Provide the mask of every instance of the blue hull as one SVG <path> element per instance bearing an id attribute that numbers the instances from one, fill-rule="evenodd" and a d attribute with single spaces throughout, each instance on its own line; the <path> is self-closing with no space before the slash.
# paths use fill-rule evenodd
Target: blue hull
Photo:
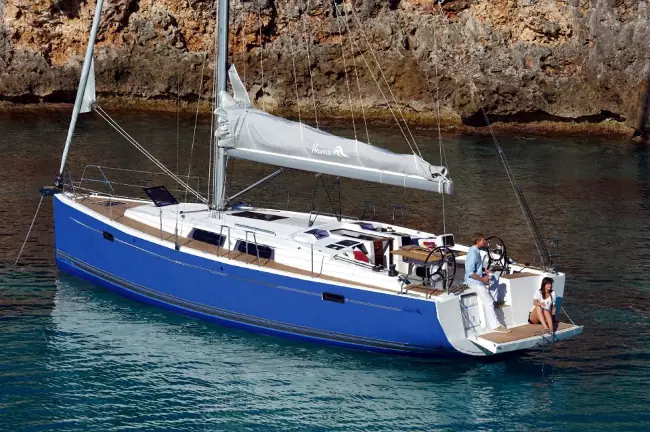
<path id="1" fill-rule="evenodd" d="M 434 302 L 402 296 L 359 290 L 320 281 L 285 276 L 261 271 L 253 266 L 245 267 L 233 265 L 227 260 L 220 262 L 186 253 L 129 234 L 68 204 L 68 200 L 57 195 L 54 199 L 56 261 L 60 269 L 134 299 L 187 315 L 256 332 L 320 343 L 377 352 L 423 356 L 459 354 L 449 343 L 438 321 Z M 344 296 L 344 303 L 323 300 L 323 292 Z"/>

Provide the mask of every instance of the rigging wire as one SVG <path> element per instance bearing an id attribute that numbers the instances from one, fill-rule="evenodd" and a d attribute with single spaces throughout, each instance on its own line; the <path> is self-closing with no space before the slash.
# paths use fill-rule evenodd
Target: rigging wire
<path id="1" fill-rule="evenodd" d="M 192 140 L 190 152 L 188 171 L 187 178 L 186 182 L 189 183 L 189 181 L 191 174 L 192 163 L 195 143 L 198 120 L 201 98 L 203 83 L 203 77 L 207 55 L 204 53 L 201 71 L 200 77 L 200 81 L 199 90 L 196 108 Z M 187 204 L 187 191 L 186 189 L 184 200 Z"/>
<path id="2" fill-rule="evenodd" d="M 340 20 L 340 13 L 338 13 L 338 5 L 334 3 L 337 7 L 337 12 L 336 16 L 339 33 L 339 39 L 341 50 L 341 54 L 343 62 L 344 70 L 345 74 L 346 86 L 348 93 L 348 97 L 351 115 L 353 129 L 355 141 L 357 141 L 357 134 L 352 101 L 352 94 L 351 92 L 347 69 L 347 64 L 344 49 L 343 38 Z"/>
<path id="3" fill-rule="evenodd" d="M 41 206 L 43 201 L 44 197 L 45 196 L 41 195 L 37 208 L 27 233 L 23 243 L 16 259 L 14 263 L 14 267 L 16 267 L 19 261 L 24 249 L 27 242 L 29 238 L 34 225 Z"/>
<path id="4" fill-rule="evenodd" d="M 241 20 L 242 24 L 241 33 L 240 40 L 241 38 L 241 52 L 243 60 L 243 80 L 244 88 L 247 88 L 247 62 L 248 64 L 246 53 L 247 55 L 246 38 L 245 40 L 246 34 L 246 21 L 243 9 L 241 15 Z"/>
<path id="5" fill-rule="evenodd" d="M 210 128 L 208 170 L 208 186 L 207 193 L 209 201 L 211 207 L 217 204 L 213 202 L 210 192 L 211 185 L 214 191 L 216 189 L 216 176 L 216 172 L 213 176 L 213 161 L 216 152 L 214 148 L 216 144 L 216 130 L 217 126 L 215 122 L 218 98 L 217 92 L 218 72 L 217 68 L 218 62 L 218 47 L 217 43 L 218 33 L 218 25 L 215 25 L 214 32 L 214 37 L 211 39 L 214 44 L 214 57 L 213 70 L 212 93 L 211 121 Z M 217 6 L 218 0 L 214 0 L 214 7 L 217 20 L 218 21 L 219 8 Z"/>
<path id="6" fill-rule="evenodd" d="M 384 73 L 380 63 L 364 30 L 363 29 L 362 24 L 353 6 L 351 9 L 353 16 L 354 16 L 366 43 L 378 67 L 378 69 L 382 77 L 399 113 L 403 123 L 411 138 L 419 156 L 422 157 L 422 155 L 420 151 L 416 141 L 411 131 L 400 107 L 394 95 L 386 77 Z"/>
<path id="7" fill-rule="evenodd" d="M 356 57 L 351 37 L 348 37 L 348 40 L 355 73 L 360 106 L 362 113 L 367 140 L 367 143 L 370 144 L 369 132 L 362 95 L 360 82 L 358 69 L 356 61 Z M 335 3 L 337 7 L 337 15 L 340 15 L 340 11 Z"/>
<path id="8" fill-rule="evenodd" d="M 297 80 L 297 76 L 295 63 L 295 59 L 293 47 L 293 39 L 291 33 L 291 28 L 288 23 L 288 31 L 290 46 L 290 50 L 292 61 L 292 67 L 296 100 L 298 116 L 299 123 L 302 123 L 301 118 L 301 113 L 299 97 Z"/>
<path id="9" fill-rule="evenodd" d="M 409 147 L 414 156 L 416 153 L 407 136 L 405 131 L 397 117 L 392 107 L 380 85 L 375 75 L 372 71 L 371 67 L 357 42 L 354 38 L 350 38 L 352 42 L 359 52 L 368 70 L 385 102 L 386 102 L 388 108 L 397 124 L 397 125 Z M 344 21 L 347 30 L 350 35 L 352 32 L 346 21 Z M 378 65 L 380 70 L 382 66 Z"/>
<path id="10" fill-rule="evenodd" d="M 200 105 L 202 92 L 204 71 L 207 57 L 207 53 L 204 53 L 203 58 L 200 79 L 199 89 L 196 108 L 195 117 L 192 140 L 188 167 L 188 171 L 186 181 L 189 184 L 191 172 L 196 135 Z M 176 215 L 176 234 L 177 238 L 176 243 L 178 246 L 178 237 L 179 233 L 178 228 L 178 216 L 179 212 L 177 210 Z M 183 217 L 181 222 L 181 226 L 180 231 L 182 234 L 184 223 L 185 218 Z M 184 198 L 184 203 L 187 204 L 187 198 L 188 192 L 186 188 Z"/>
<path id="11" fill-rule="evenodd" d="M 155 172 L 143 170 L 129 169 L 126 168 L 112 167 L 93 165 L 88 165 L 88 167 L 99 167 L 103 170 L 120 171 L 134 173 L 146 174 L 153 175 L 166 175 L 165 173 Z M 83 165 L 84 160 L 73 158 L 69 158 L 68 160 L 76 162 Z M 205 177 L 192 176 L 192 178 L 197 179 L 205 179 Z M 115 183 L 114 181 L 110 183 Z"/>
<path id="12" fill-rule="evenodd" d="M 211 186 L 212 171 L 213 153 L 213 148 L 214 144 L 215 134 L 214 122 L 215 116 L 214 112 L 216 108 L 216 66 L 216 59 L 214 65 L 212 92 L 210 129 L 209 138 L 209 147 L 208 170 L 208 178 L 207 195 L 209 200 L 211 200 L 210 190 Z"/>
<path id="13" fill-rule="evenodd" d="M 112 127 L 146 157 L 166 174 L 167 174 L 175 181 L 198 199 L 205 203 L 208 201 L 190 186 L 175 174 L 157 159 L 131 136 L 113 119 L 100 107 L 96 103 L 94 106 L 95 111 Z"/>
<path id="14" fill-rule="evenodd" d="M 302 0 L 300 0 L 300 9 L 302 12 L 301 16 L 302 32 L 304 36 L 305 40 L 307 59 L 307 67 L 309 72 L 311 91 L 312 100 L 315 118 L 316 128 L 319 129 L 319 125 L 317 108 L 314 87 L 312 70 L 311 65 L 310 52 L 309 47 L 311 43 L 311 32 L 307 32 L 304 16 L 309 8 L 310 0 L 308 0 L 307 5 L 307 9 L 304 9 Z"/>
<path id="15" fill-rule="evenodd" d="M 263 23 L 261 17 L 261 1 L 257 1 L 258 9 L 258 16 L 259 34 L 260 56 L 261 83 L 262 97 L 261 105 L 263 111 L 265 110 L 264 97 L 264 75 L 263 56 L 264 46 L 263 48 L 262 25 Z"/>
<path id="16" fill-rule="evenodd" d="M 176 135 L 176 174 L 180 174 L 179 165 L 179 156 L 180 134 L 180 78 L 177 72 L 177 102 L 176 128 L 177 126 Z"/>
<path id="17" fill-rule="evenodd" d="M 301 112 L 299 96 L 298 89 L 297 77 L 295 61 L 295 53 L 293 47 L 293 38 L 291 32 L 291 27 L 289 22 L 287 28 L 289 39 L 290 50 L 292 62 L 293 72 L 294 84 L 296 99 L 297 110 L 298 112 L 299 128 L 301 136 L 301 142 L 304 143 L 303 124 L 301 118 Z"/>
<path id="18" fill-rule="evenodd" d="M 439 57 L 437 51 L 437 41 L 435 29 L 433 29 L 434 33 L 434 50 L 435 60 L 434 64 L 435 68 L 436 86 L 436 99 L 437 103 L 436 106 L 437 110 L 438 126 L 438 130 L 439 144 L 441 156 L 441 165 L 448 167 L 448 162 L 441 133 L 441 120 L 440 109 L 439 86 L 440 82 L 438 70 L 439 61 Z M 440 17 L 446 22 L 446 16 L 442 14 L 442 5 L 441 0 L 438 0 L 440 13 Z M 429 83 L 428 78 L 427 81 Z"/>
<path id="19" fill-rule="evenodd" d="M 437 121 L 438 137 L 440 153 L 440 161 L 441 165 L 447 167 L 446 158 L 444 154 L 444 146 L 441 133 L 440 105 L 439 90 L 439 86 L 438 63 L 437 50 L 436 53 L 435 71 L 436 83 L 436 105 L 437 115 L 436 113 Z M 447 233 L 446 229 L 445 194 L 443 193 L 441 194 L 442 200 L 443 233 Z M 434 52 L 437 48 L 437 45 L 434 32 Z M 427 76 L 427 82 L 429 86 L 429 81 Z M 445 159 L 443 161 L 443 154 Z"/>
<path id="20" fill-rule="evenodd" d="M 540 231 L 535 222 L 534 217 L 526 201 L 520 186 L 517 181 L 504 153 L 497 139 L 487 115 L 483 107 L 481 105 L 481 111 L 488 127 L 489 131 L 512 187 L 518 204 L 523 215 L 527 226 L 529 230 L 540 258 L 540 262 L 542 266 L 548 266 L 547 258 L 549 253 Z M 474 84 L 472 81 L 472 87 L 469 88 L 473 100 L 474 96 L 473 89 Z"/>
<path id="21" fill-rule="evenodd" d="M 439 83 L 438 64 L 439 60 L 437 48 L 437 37 L 435 27 L 432 28 L 433 35 L 434 49 L 433 51 L 435 59 L 434 63 L 434 67 L 436 83 L 435 95 L 438 139 L 440 155 L 440 162 L 441 166 L 449 167 L 444 147 L 441 131 L 440 97 L 439 94 Z M 443 230 L 446 234 L 446 217 L 445 194 L 441 194 L 442 204 L 442 210 Z M 427 70 L 426 66 L 422 68 L 425 74 L 426 81 L 429 94 L 432 94 L 431 85 Z"/>
<path id="22" fill-rule="evenodd" d="M 551 266 L 547 258 L 550 255 L 535 220 L 518 183 L 515 178 L 511 168 L 503 151 L 497 139 L 485 110 L 482 104 L 480 109 L 505 170 L 509 181 L 513 189 L 516 199 L 526 223 L 540 258 L 541 266 Z M 476 86 L 470 76 L 469 88 L 472 104 L 476 106 L 475 92 Z M 440 0 L 439 5 L 441 6 Z"/>

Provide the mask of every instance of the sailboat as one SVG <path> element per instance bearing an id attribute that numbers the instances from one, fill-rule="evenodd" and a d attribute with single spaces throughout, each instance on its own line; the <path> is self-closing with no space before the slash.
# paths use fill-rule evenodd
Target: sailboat
<path id="1" fill-rule="evenodd" d="M 501 276 L 495 282 L 501 294 L 495 309 L 501 323 L 510 329 L 510 333 L 496 333 L 487 326 L 483 303 L 475 288 L 463 284 L 464 267 L 469 245 L 458 244 L 453 234 L 426 232 L 398 225 L 316 212 L 307 213 L 232 204 L 235 196 L 226 197 L 226 160 L 236 158 L 280 167 L 276 172 L 250 186 L 254 187 L 287 169 L 361 180 L 443 194 L 453 193 L 454 185 L 446 167 L 432 165 L 416 154 L 397 154 L 358 140 L 339 137 L 299 122 L 279 118 L 253 106 L 235 68 L 227 66 L 229 0 L 218 1 L 218 53 L 214 139 L 213 194 L 207 199 L 150 154 L 117 125 L 113 125 L 150 160 L 197 200 L 193 203 L 180 203 L 167 188 L 154 185 L 143 190 L 149 199 L 133 198 L 83 190 L 76 181 L 65 181 L 66 161 L 79 113 L 93 111 L 106 114 L 95 102 L 93 52 L 103 1 L 98 0 L 60 169 L 54 186 L 42 189 L 43 196 L 53 196 L 57 266 L 62 270 L 139 301 L 224 325 L 266 334 L 360 350 L 428 357 L 451 354 L 485 356 L 523 350 L 564 340 L 582 332 L 582 326 L 561 322 L 552 334 L 541 333 L 541 326 L 527 322 L 534 294 L 544 277 L 553 277 L 559 312 L 565 288 L 565 275 L 544 264 L 538 267 L 517 265 L 507 254 L 504 242 L 494 237 L 488 250 L 482 252 L 486 265 Z"/>

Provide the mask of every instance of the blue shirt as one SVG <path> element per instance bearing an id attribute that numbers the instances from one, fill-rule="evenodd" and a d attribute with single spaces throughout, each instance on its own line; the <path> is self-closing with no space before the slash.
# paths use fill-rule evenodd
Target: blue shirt
<path id="1" fill-rule="evenodd" d="M 475 274 L 482 278 L 483 272 L 483 263 L 480 254 L 479 249 L 475 246 L 471 246 L 468 252 L 465 265 L 465 283 L 468 284 L 472 283 L 476 283 L 477 281 L 470 277 L 471 274 Z"/>

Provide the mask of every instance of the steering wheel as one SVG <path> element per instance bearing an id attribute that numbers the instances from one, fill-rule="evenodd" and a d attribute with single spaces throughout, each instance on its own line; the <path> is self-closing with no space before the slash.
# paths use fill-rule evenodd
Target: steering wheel
<path id="1" fill-rule="evenodd" d="M 488 242 L 487 253 L 488 260 L 486 268 L 492 270 L 501 272 L 501 274 L 506 273 L 508 269 L 509 261 L 507 254 L 507 249 L 503 240 L 496 236 L 491 236 L 484 239 Z"/>
<path id="2" fill-rule="evenodd" d="M 424 263 L 425 272 L 425 276 L 423 279 L 423 285 L 434 288 L 438 283 L 442 282 L 442 288 L 445 289 L 451 287 L 454 281 L 456 272 L 456 261 L 455 256 L 451 250 L 445 246 L 439 246 L 430 251 Z"/>

